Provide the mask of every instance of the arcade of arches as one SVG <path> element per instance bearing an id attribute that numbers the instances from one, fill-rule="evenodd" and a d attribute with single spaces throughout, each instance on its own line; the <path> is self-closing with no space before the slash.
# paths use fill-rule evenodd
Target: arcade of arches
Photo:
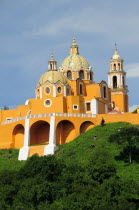
<path id="1" fill-rule="evenodd" d="M 94 125 L 93 123 L 89 121 L 86 121 L 82 123 L 80 127 L 80 134 L 84 133 L 95 126 Z"/>
<path id="2" fill-rule="evenodd" d="M 64 121 L 60 121 L 57 126 L 56 131 L 56 142 L 57 140 L 56 144 L 58 145 L 59 144 L 63 144 L 73 140 L 76 136 L 75 127 L 73 123 L 67 120 L 62 120 Z"/>
<path id="3" fill-rule="evenodd" d="M 13 136 L 13 140 L 14 148 L 21 148 L 23 146 L 24 138 L 24 128 L 22 124 L 17 124 L 19 125 L 16 125 L 13 131 L 13 135 L 11 136 Z"/>
<path id="4" fill-rule="evenodd" d="M 49 143 L 49 138 L 50 124 L 48 122 L 40 120 L 40 121 L 35 122 L 31 127 L 30 130 L 30 145 L 34 145 L 42 143 Z"/>
<path id="5" fill-rule="evenodd" d="M 41 120 L 32 124 L 32 125 L 30 128 L 30 146 L 32 145 L 45 144 L 49 143 L 50 124 L 48 122 Z M 63 120 L 59 122 L 56 128 L 56 143 L 57 145 L 66 143 L 71 141 L 78 136 L 76 134 L 76 129 L 73 123 L 67 120 Z M 24 139 L 24 129 L 23 125 L 19 124 L 14 128 L 13 135 L 13 140 L 14 146 L 15 148 L 19 148 L 23 147 Z M 94 125 L 93 123 L 89 121 L 86 121 L 82 123 L 80 127 L 80 134 L 81 134 L 94 127 Z"/>

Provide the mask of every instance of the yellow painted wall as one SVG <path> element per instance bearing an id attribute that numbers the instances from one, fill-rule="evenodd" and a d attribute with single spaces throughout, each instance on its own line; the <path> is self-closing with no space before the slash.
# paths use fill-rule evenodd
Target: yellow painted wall
<path id="1" fill-rule="evenodd" d="M 113 100 L 115 104 L 116 105 L 114 106 L 119 108 L 119 111 L 123 112 L 127 112 L 128 110 L 128 103 L 127 105 L 128 100 L 128 96 L 124 94 L 120 94 L 116 93 L 118 94 L 112 95 L 112 102 Z"/>

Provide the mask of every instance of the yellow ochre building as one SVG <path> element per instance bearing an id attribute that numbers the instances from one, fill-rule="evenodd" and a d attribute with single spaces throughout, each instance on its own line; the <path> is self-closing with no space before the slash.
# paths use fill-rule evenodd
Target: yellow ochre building
<path id="1" fill-rule="evenodd" d="M 139 124 L 139 113 L 128 113 L 128 90 L 126 84 L 126 73 L 123 69 L 123 61 L 118 53 L 118 51 L 115 47 L 114 54 L 110 61 L 110 69 L 108 73 L 108 84 L 103 80 L 99 83 L 94 83 L 93 71 L 86 59 L 79 54 L 79 48 L 74 38 L 70 50 L 70 54 L 63 62 L 59 69 L 53 55 L 48 63 L 48 72 L 43 73 L 36 86 L 36 98 L 26 100 L 25 105 L 20 105 L 17 109 L 9 110 L 0 110 L 0 149 L 7 148 L 20 148 L 18 160 L 25 160 L 30 156 L 36 153 L 43 155 L 54 154 L 57 147 L 57 145 L 69 142 L 82 133 L 99 124 L 103 116 L 107 124 L 109 122 L 126 121 L 135 124 Z"/>

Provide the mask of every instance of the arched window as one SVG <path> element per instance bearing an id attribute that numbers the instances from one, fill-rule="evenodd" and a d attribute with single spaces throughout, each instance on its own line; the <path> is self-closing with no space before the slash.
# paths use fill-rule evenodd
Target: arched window
<path id="1" fill-rule="evenodd" d="M 120 63 L 118 63 L 118 70 L 120 70 Z"/>
<path id="2" fill-rule="evenodd" d="M 122 79 L 123 77 L 123 87 L 125 84 L 125 79 L 123 75 Z"/>
<path id="3" fill-rule="evenodd" d="M 50 64 L 50 70 L 52 70 L 52 64 Z"/>
<path id="4" fill-rule="evenodd" d="M 45 90 L 46 94 L 49 94 L 50 92 L 50 88 L 48 87 L 47 86 Z"/>
<path id="5" fill-rule="evenodd" d="M 92 80 L 92 72 L 90 72 L 90 80 Z"/>
<path id="6" fill-rule="evenodd" d="M 72 79 L 72 75 L 71 71 L 68 71 L 67 73 L 67 77 L 70 79 Z"/>
<path id="7" fill-rule="evenodd" d="M 91 109 L 91 104 L 92 103 L 88 102 L 86 104 L 86 111 L 90 111 Z"/>
<path id="8" fill-rule="evenodd" d="M 83 95 L 83 86 L 84 85 L 80 84 L 79 89 L 80 95 Z"/>
<path id="9" fill-rule="evenodd" d="M 82 70 L 80 70 L 79 74 L 79 78 L 82 79 L 84 79 L 84 71 Z"/>
<path id="10" fill-rule="evenodd" d="M 114 64 L 114 70 L 116 70 L 116 64 Z"/>
<path id="11" fill-rule="evenodd" d="M 58 87 L 57 89 L 58 93 L 61 93 L 61 87 Z"/>
<path id="12" fill-rule="evenodd" d="M 103 86 L 103 97 L 106 98 L 107 98 L 106 86 Z"/>
<path id="13" fill-rule="evenodd" d="M 117 77 L 115 76 L 113 76 L 113 87 L 114 89 L 117 88 Z"/>

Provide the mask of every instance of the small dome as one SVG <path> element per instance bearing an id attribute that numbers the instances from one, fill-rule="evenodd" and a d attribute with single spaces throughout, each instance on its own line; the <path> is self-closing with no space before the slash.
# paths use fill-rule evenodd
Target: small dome
<path id="1" fill-rule="evenodd" d="M 43 85 L 47 82 L 52 83 L 50 84 L 55 84 L 61 82 L 63 84 L 67 84 L 67 80 L 66 78 L 61 72 L 57 71 L 48 71 L 50 72 L 45 72 L 40 78 L 38 83 L 40 84 L 38 85 Z"/>
<path id="2" fill-rule="evenodd" d="M 66 70 L 69 68 L 71 68 L 73 70 L 77 71 L 81 69 L 81 68 L 85 69 L 89 69 L 89 65 L 85 58 L 84 58 L 78 54 L 72 54 L 69 56 L 62 62 L 61 69 Z"/>
<path id="3" fill-rule="evenodd" d="M 113 54 L 112 59 L 121 59 L 120 55 L 118 53 L 117 49 L 115 49 L 114 56 Z"/>

